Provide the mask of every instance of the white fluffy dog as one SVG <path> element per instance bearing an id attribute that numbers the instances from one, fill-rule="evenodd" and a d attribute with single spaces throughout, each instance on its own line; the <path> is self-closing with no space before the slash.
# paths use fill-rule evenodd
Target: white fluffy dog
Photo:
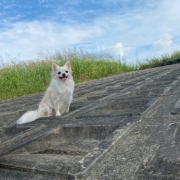
<path id="1" fill-rule="evenodd" d="M 34 121 L 39 118 L 42 117 L 56 116 L 60 116 L 64 113 L 70 112 L 69 111 L 70 104 L 72 100 L 73 96 L 74 86 L 74 82 L 73 80 L 71 66 L 69 61 L 67 61 L 65 65 L 62 67 L 60 67 L 54 63 L 52 65 L 52 78 L 50 84 L 50 85 L 46 91 L 44 96 L 42 100 L 39 105 L 38 110 L 30 111 L 27 112 L 20 117 L 16 122 L 16 124 L 22 124 Z"/>

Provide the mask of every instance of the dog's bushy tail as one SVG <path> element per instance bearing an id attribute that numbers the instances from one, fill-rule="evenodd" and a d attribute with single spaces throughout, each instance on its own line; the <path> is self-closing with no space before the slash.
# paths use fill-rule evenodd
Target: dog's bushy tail
<path id="1" fill-rule="evenodd" d="M 34 121 L 39 118 L 40 118 L 40 116 L 37 111 L 37 110 L 33 111 L 29 111 L 22 115 L 16 122 L 16 124 L 22 124 Z"/>

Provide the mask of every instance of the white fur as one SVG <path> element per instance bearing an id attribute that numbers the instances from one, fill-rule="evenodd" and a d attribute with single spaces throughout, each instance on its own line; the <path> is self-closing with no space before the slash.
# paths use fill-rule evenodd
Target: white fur
<path id="1" fill-rule="evenodd" d="M 67 61 L 65 65 L 63 67 L 59 67 L 59 66 L 53 63 L 52 66 L 52 78 L 50 84 L 50 85 L 47 89 L 43 98 L 39 105 L 39 106 L 38 110 L 33 111 L 29 111 L 27 112 L 19 118 L 16 122 L 16 124 L 22 124 L 34 121 L 39 118 L 42 117 L 48 117 L 53 115 L 60 116 L 64 113 L 70 112 L 69 111 L 70 104 L 72 100 L 73 96 L 74 86 L 74 82 L 73 80 L 71 66 L 69 61 Z M 63 75 L 67 77 L 66 82 L 61 79 Z M 59 75 L 58 72 L 62 72 Z"/>

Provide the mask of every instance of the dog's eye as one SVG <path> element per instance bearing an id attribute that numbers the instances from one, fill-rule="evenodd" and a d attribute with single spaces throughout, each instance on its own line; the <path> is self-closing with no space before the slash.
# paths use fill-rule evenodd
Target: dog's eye
<path id="1" fill-rule="evenodd" d="M 68 73 L 68 71 L 65 72 Z"/>
<path id="2" fill-rule="evenodd" d="M 61 72 L 58 72 L 58 74 L 61 74 Z"/>

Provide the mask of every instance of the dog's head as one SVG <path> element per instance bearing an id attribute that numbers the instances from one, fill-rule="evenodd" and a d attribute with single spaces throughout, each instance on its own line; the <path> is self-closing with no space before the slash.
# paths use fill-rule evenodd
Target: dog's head
<path id="1" fill-rule="evenodd" d="M 56 64 L 54 63 L 53 62 L 52 67 L 53 73 L 52 71 L 53 77 L 54 77 L 63 81 L 64 83 L 68 78 L 72 78 L 72 73 L 71 66 L 69 61 L 67 61 L 64 66 L 60 67 Z"/>

